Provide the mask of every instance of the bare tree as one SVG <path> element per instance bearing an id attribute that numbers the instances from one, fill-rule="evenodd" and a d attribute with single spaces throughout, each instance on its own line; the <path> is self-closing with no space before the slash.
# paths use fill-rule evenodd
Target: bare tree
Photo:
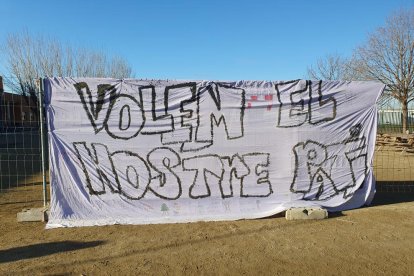
<path id="1" fill-rule="evenodd" d="M 104 52 L 69 47 L 64 45 L 56 39 L 46 38 L 39 36 L 33 36 L 26 31 L 18 34 L 11 34 L 7 37 L 5 45 L 0 49 L 4 59 L 7 72 L 4 79 L 5 85 L 15 91 L 25 95 L 30 95 L 34 97 L 36 88 L 35 80 L 41 77 L 50 76 L 85 77 L 104 77 L 127 78 L 132 76 L 131 66 L 122 58 L 118 57 L 109 58 Z"/>
<path id="2" fill-rule="evenodd" d="M 414 9 L 409 10 L 402 10 L 395 13 L 388 18 L 384 27 L 379 28 L 374 32 L 369 35 L 368 40 L 366 44 L 356 49 L 354 55 L 353 70 L 362 78 L 370 80 L 377 80 L 387 85 L 386 95 L 398 101 L 402 105 L 403 119 L 403 130 L 405 133 L 407 129 L 408 111 L 408 104 L 414 100 L 414 16 Z"/>
<path id="3" fill-rule="evenodd" d="M 348 64 L 348 60 L 344 58 L 337 54 L 329 54 L 323 58 L 319 58 L 314 66 L 311 66 L 307 68 L 308 77 L 311 79 L 326 80 L 340 80 L 347 79 L 351 77 L 348 68 L 349 68 Z"/>

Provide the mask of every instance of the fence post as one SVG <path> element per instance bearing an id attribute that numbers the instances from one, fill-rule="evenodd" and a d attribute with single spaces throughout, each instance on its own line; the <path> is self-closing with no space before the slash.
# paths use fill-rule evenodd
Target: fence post
<path id="1" fill-rule="evenodd" d="M 47 146 L 45 143 L 45 129 L 44 112 L 43 101 L 44 97 L 43 84 L 43 80 L 41 77 L 39 80 L 38 78 L 39 86 L 39 95 L 38 99 L 39 105 L 39 115 L 41 142 L 41 150 L 42 170 L 43 192 L 43 201 L 45 207 L 47 204 L 48 197 L 47 196 L 46 175 L 46 150 Z"/>

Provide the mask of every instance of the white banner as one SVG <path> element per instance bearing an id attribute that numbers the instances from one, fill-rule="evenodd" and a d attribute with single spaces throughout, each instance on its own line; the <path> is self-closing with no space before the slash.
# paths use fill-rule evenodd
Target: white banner
<path id="1" fill-rule="evenodd" d="M 183 81 L 50 78 L 45 80 L 50 152 L 51 208 L 48 227 L 124 224 L 170 223 L 209 220 L 231 220 L 269 216 L 293 207 L 321 206 L 333 211 L 359 207 L 371 200 L 375 189 L 372 170 L 377 121 L 376 102 L 385 86 L 375 82 L 329 82 L 298 80 L 285 82 L 253 81 L 224 82 L 202 81 Z"/>

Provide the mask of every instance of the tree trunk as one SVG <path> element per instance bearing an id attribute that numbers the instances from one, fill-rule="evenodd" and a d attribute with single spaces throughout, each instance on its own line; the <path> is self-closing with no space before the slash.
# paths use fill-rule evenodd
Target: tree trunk
<path id="1" fill-rule="evenodd" d="M 402 102 L 402 119 L 403 133 L 406 133 L 407 129 L 408 113 L 408 104 L 406 100 Z"/>

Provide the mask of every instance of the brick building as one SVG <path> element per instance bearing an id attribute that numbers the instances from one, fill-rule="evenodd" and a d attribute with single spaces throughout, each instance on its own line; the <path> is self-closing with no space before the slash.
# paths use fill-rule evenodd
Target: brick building
<path id="1" fill-rule="evenodd" d="M 20 127 L 35 127 L 39 125 L 38 122 L 39 117 L 37 103 L 30 97 L 4 91 L 2 77 L 0 77 L 0 129 L 4 129 Z"/>

